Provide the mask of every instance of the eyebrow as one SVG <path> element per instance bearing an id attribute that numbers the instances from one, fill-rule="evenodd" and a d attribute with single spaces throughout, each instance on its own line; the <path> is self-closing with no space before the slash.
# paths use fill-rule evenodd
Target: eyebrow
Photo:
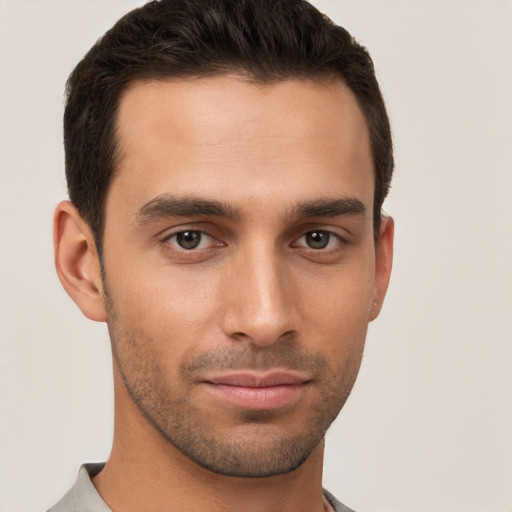
<path id="1" fill-rule="evenodd" d="M 293 216 L 298 218 L 303 217 L 334 217 L 350 215 L 365 216 L 367 210 L 365 206 L 359 199 L 351 197 L 342 197 L 333 199 L 327 198 L 323 198 L 298 204 L 293 209 Z"/>
<path id="2" fill-rule="evenodd" d="M 144 205 L 136 212 L 135 217 L 137 223 L 144 224 L 172 217 L 211 216 L 225 218 L 231 220 L 237 220 L 240 216 L 239 210 L 219 201 L 215 201 L 192 197 L 185 197 L 175 196 L 168 194 L 163 194 L 153 199 Z"/>
<path id="3" fill-rule="evenodd" d="M 175 196 L 168 194 L 163 194 L 146 203 L 136 212 L 135 217 L 136 222 L 141 225 L 173 217 L 212 216 L 236 221 L 240 219 L 242 215 L 239 209 L 223 202 L 194 197 L 180 196 Z M 324 198 L 303 202 L 293 206 L 291 210 L 291 217 L 295 218 L 308 217 L 335 217 L 351 215 L 365 216 L 367 211 L 365 206 L 359 199 L 351 197 L 343 197 L 341 198 Z"/>

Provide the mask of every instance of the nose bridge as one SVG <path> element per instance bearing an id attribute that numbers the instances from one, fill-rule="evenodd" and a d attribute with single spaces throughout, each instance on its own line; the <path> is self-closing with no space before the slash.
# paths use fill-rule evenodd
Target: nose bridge
<path id="1" fill-rule="evenodd" d="M 297 318 L 291 292 L 285 264 L 274 244 L 260 241 L 256 244 L 252 244 L 250 250 L 241 251 L 237 256 L 230 282 L 224 329 L 230 337 L 249 339 L 254 343 L 260 345 L 270 345 L 285 335 L 295 331 Z"/>

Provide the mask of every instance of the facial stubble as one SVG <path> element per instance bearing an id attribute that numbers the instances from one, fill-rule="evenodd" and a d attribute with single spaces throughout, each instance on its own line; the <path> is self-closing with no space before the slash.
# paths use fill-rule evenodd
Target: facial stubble
<path id="1" fill-rule="evenodd" d="M 232 347 L 214 351 L 202 352 L 182 361 L 177 377 L 166 374 L 164 361 L 156 349 L 157 343 L 149 334 L 121 320 L 108 296 L 108 326 L 112 344 L 114 362 L 129 395 L 148 424 L 181 453 L 202 467 L 215 473 L 237 477 L 266 477 L 288 473 L 296 469 L 308 458 L 340 411 L 349 395 L 359 369 L 362 350 L 348 351 L 349 356 L 338 369 L 321 354 L 308 352 L 292 340 L 279 340 L 269 346 L 261 347 L 251 343 L 239 342 Z M 280 422 L 281 410 L 239 410 L 237 425 L 227 432 L 222 432 L 216 422 L 218 415 L 205 415 L 201 408 L 193 403 L 192 396 L 199 377 L 208 371 L 264 370 L 280 368 L 296 371 L 304 371 L 313 376 L 311 385 L 316 387 L 315 400 L 289 432 Z"/>

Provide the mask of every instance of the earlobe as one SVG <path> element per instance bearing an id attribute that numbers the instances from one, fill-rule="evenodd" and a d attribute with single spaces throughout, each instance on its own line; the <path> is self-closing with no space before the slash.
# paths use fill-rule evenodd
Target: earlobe
<path id="1" fill-rule="evenodd" d="M 379 315 L 387 291 L 392 267 L 393 256 L 394 222 L 392 218 L 388 216 L 383 216 L 381 223 L 380 232 L 376 250 L 375 271 L 375 287 L 372 307 L 371 308 L 369 321 L 373 321 Z"/>
<path id="2" fill-rule="evenodd" d="M 93 236 L 90 229 L 71 202 L 63 201 L 57 206 L 54 216 L 54 254 L 56 270 L 61 283 L 68 294 L 78 306 L 86 317 L 96 321 L 106 321 L 106 313 L 103 298 L 103 286 L 101 276 L 101 267 Z"/>

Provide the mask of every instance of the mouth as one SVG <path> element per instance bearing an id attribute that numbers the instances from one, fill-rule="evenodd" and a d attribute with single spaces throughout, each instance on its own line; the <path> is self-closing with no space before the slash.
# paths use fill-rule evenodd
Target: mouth
<path id="1" fill-rule="evenodd" d="M 237 372 L 209 377 L 203 381 L 209 392 L 218 398 L 234 406 L 246 409 L 259 410 L 265 410 L 276 409 L 293 403 L 299 400 L 309 386 L 311 380 L 305 376 L 293 372 L 283 371 L 273 371 L 268 373 L 252 372 Z"/>

